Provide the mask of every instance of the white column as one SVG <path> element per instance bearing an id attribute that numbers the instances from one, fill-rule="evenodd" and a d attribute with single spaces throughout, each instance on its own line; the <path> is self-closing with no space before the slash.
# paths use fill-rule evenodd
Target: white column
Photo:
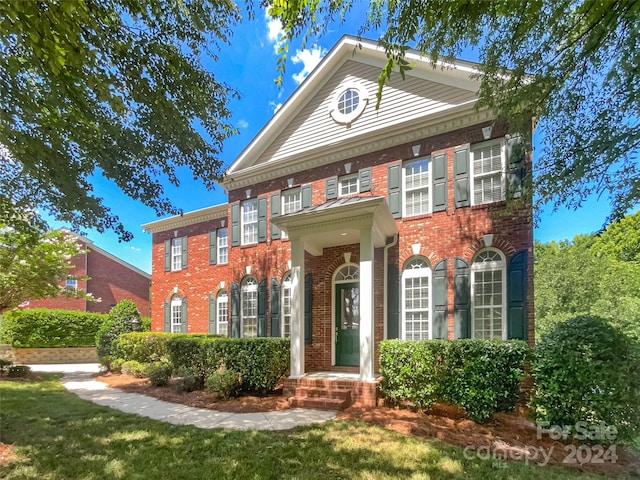
<path id="1" fill-rule="evenodd" d="M 304 241 L 299 238 L 290 238 L 291 244 L 291 316 L 290 340 L 291 342 L 290 369 L 290 378 L 300 378 L 305 374 L 304 361 L 304 349 L 305 345 L 304 340 L 305 336 L 304 327 L 304 312 L 305 308 L 304 303 L 305 298 L 304 285 Z"/>
<path id="2" fill-rule="evenodd" d="M 374 380 L 374 302 L 373 298 L 374 286 L 374 270 L 373 266 L 374 254 L 374 248 L 371 227 L 361 230 L 360 235 L 360 379 L 364 381 L 370 381 Z"/>

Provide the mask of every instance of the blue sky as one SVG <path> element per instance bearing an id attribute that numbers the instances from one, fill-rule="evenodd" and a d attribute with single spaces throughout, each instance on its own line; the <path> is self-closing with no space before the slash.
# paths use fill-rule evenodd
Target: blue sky
<path id="1" fill-rule="evenodd" d="M 294 91 L 299 84 L 343 34 L 356 34 L 364 18 L 367 2 L 356 2 L 345 23 L 333 26 L 304 51 L 297 50 L 295 43 L 290 46 L 286 75 L 281 89 L 275 85 L 279 24 L 268 18 L 264 12 L 257 11 L 254 20 L 246 20 L 235 27 L 230 45 L 223 46 L 217 63 L 208 65 L 215 73 L 217 78 L 239 91 L 241 98 L 230 103 L 230 108 L 233 113 L 232 122 L 240 133 L 226 141 L 221 157 L 228 166 L 267 122 L 278 108 Z M 135 237 L 129 243 L 119 243 L 116 234 L 110 231 L 101 234 L 95 231 L 86 231 L 87 237 L 100 247 L 145 271 L 151 273 L 151 235 L 142 230 L 141 225 L 157 219 L 153 210 L 127 197 L 112 183 L 100 178 L 94 178 L 95 194 L 104 198 L 106 203 Z M 539 223 L 534 233 L 536 240 L 543 241 L 570 239 L 576 234 L 594 232 L 602 227 L 609 211 L 607 198 L 598 199 L 593 196 L 577 211 L 562 209 L 553 213 L 549 207 L 544 209 Z M 221 186 L 208 192 L 200 181 L 194 181 L 190 170 L 179 170 L 180 186 L 166 185 L 165 192 L 177 207 L 188 211 L 226 202 L 227 198 Z M 534 162 L 540 147 L 541 138 L 534 138 Z M 477 61 L 472 51 L 468 52 L 462 59 Z M 50 224 L 55 227 L 64 225 L 50 219 Z M 372 32 L 367 37 L 375 39 L 376 33 Z"/>

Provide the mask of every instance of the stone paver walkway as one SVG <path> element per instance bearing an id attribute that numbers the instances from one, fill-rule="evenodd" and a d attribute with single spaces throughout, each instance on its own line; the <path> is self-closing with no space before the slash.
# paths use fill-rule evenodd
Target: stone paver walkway
<path id="1" fill-rule="evenodd" d="M 297 426 L 324 422 L 335 418 L 337 412 L 297 408 L 270 412 L 250 413 L 232 413 L 192 407 L 160 400 L 152 397 L 123 391 L 94 380 L 91 371 L 85 371 L 61 368 L 56 370 L 54 366 L 47 366 L 46 371 L 64 371 L 62 383 L 70 391 L 82 398 L 107 407 L 178 425 L 191 425 L 201 428 L 223 428 L 247 430 L 251 429 L 266 430 L 287 430 Z M 36 365 L 34 370 L 38 370 Z"/>

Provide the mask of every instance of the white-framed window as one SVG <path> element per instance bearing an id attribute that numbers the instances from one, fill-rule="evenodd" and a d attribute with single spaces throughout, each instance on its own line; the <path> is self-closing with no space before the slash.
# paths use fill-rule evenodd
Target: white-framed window
<path id="1" fill-rule="evenodd" d="M 171 271 L 182 270 L 182 247 L 183 237 L 171 238 Z"/>
<path id="2" fill-rule="evenodd" d="M 302 210 L 302 197 L 300 188 L 295 188 L 291 189 L 282 191 L 281 196 L 281 213 L 284 215 L 297 212 Z M 281 230 L 281 239 L 287 239 L 288 237 L 287 232 Z"/>
<path id="3" fill-rule="evenodd" d="M 182 317 L 183 309 L 183 303 L 181 298 L 176 294 L 172 296 L 170 304 L 171 314 L 171 333 L 181 333 L 183 324 L 183 315 Z"/>
<path id="4" fill-rule="evenodd" d="M 504 174 L 505 170 L 505 149 L 502 141 L 490 141 L 471 146 L 471 160 L 472 182 L 471 195 L 472 205 L 476 205 L 497 202 L 505 199 L 505 190 L 504 186 L 505 178 Z"/>
<path id="5" fill-rule="evenodd" d="M 329 112 L 334 121 L 344 124 L 349 124 L 358 118 L 363 112 L 368 102 L 368 93 L 364 86 L 354 82 L 349 82 L 337 90 L 329 106 Z"/>
<path id="6" fill-rule="evenodd" d="M 496 340 L 506 339 L 506 262 L 502 253 L 495 249 L 484 249 L 477 254 L 472 262 L 471 271 L 472 317 L 472 337 L 481 339 Z"/>
<path id="7" fill-rule="evenodd" d="M 65 282 L 65 289 L 68 290 L 72 291 L 76 291 L 78 287 L 77 286 L 77 279 L 71 278 L 67 278 Z"/>
<path id="8" fill-rule="evenodd" d="M 256 279 L 253 277 L 245 277 L 242 282 L 241 291 L 241 311 L 242 337 L 257 337 L 257 305 L 258 287 Z"/>
<path id="9" fill-rule="evenodd" d="M 345 196 L 353 195 L 359 193 L 359 180 L 357 172 L 356 174 L 352 174 L 343 176 L 339 178 L 338 185 L 338 193 L 340 197 Z"/>
<path id="10" fill-rule="evenodd" d="M 403 187 L 404 196 L 403 201 L 403 216 L 407 217 L 430 213 L 431 212 L 430 165 L 430 160 L 428 157 L 405 162 L 402 169 Z"/>
<path id="11" fill-rule="evenodd" d="M 402 338 L 409 340 L 420 340 L 432 338 L 431 313 L 431 291 L 430 287 L 431 279 L 431 269 L 427 261 L 419 256 L 408 260 L 405 265 L 402 275 Z"/>
<path id="12" fill-rule="evenodd" d="M 291 309 L 292 293 L 291 272 L 289 271 L 283 276 L 281 292 L 282 298 L 281 302 L 282 306 L 281 311 L 282 337 L 290 337 L 291 317 L 292 313 Z"/>
<path id="13" fill-rule="evenodd" d="M 228 335 L 228 295 L 225 289 L 218 292 L 216 300 L 216 334 Z"/>
<path id="14" fill-rule="evenodd" d="M 217 264 L 224 264 L 228 263 L 228 230 L 225 228 L 221 228 L 217 230 Z"/>
<path id="15" fill-rule="evenodd" d="M 258 204 L 257 199 L 250 199 L 252 200 L 247 200 L 242 203 L 242 211 L 241 215 L 242 229 L 242 245 L 254 244 L 258 242 Z"/>

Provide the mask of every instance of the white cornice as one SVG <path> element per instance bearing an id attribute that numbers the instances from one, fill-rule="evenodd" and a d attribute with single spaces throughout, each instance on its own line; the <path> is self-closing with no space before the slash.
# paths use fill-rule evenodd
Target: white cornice
<path id="1" fill-rule="evenodd" d="M 374 131 L 369 134 L 356 137 L 349 146 L 345 141 L 339 145 L 333 146 L 334 150 L 330 150 L 331 146 L 324 146 L 299 154 L 294 157 L 287 157 L 253 166 L 228 175 L 224 181 L 224 187 L 229 191 L 303 171 L 362 155 L 371 153 L 462 128 L 494 119 L 490 111 L 486 110 L 475 111 L 472 105 L 467 105 L 463 112 L 457 111 L 455 115 L 450 113 L 446 116 L 432 116 L 425 118 L 419 124 L 411 123 L 411 128 L 407 130 L 407 125 L 403 123 L 392 129 L 386 129 L 382 131 Z"/>
<path id="2" fill-rule="evenodd" d="M 143 229 L 150 233 L 156 233 L 172 229 L 221 218 L 226 218 L 227 214 L 228 204 L 226 203 L 193 211 L 159 220 L 142 225 Z"/>

